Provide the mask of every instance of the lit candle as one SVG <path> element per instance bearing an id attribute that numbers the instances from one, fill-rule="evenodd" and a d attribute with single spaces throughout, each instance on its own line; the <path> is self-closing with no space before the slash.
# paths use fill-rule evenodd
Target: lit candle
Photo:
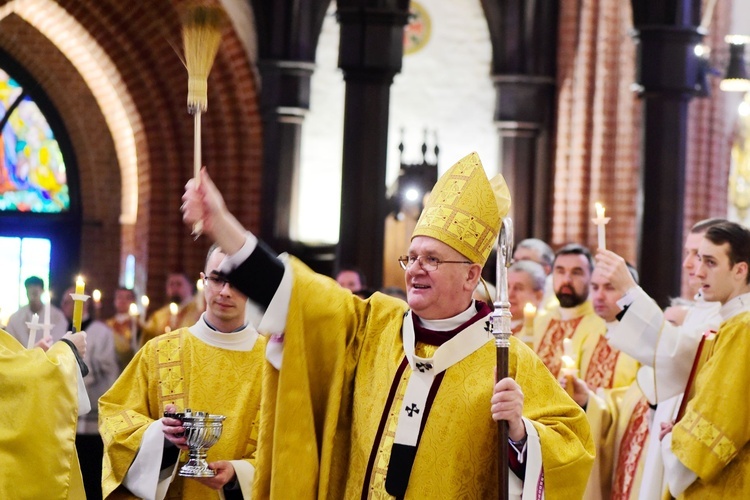
<path id="1" fill-rule="evenodd" d="M 526 303 L 523 310 L 524 320 L 524 328 L 528 334 L 533 334 L 533 325 L 536 313 L 537 308 L 531 303 Z"/>
<path id="2" fill-rule="evenodd" d="M 521 340 L 533 349 L 534 334 L 533 327 L 534 322 L 537 308 L 531 303 L 526 303 L 523 309 L 524 323 L 523 330 L 523 334 Z"/>
<path id="3" fill-rule="evenodd" d="M 177 315 L 179 311 L 179 307 L 176 303 L 172 302 L 169 306 L 170 316 L 170 321 L 169 323 L 170 331 L 176 328 L 177 322 Z"/>
<path id="4" fill-rule="evenodd" d="M 574 382 L 573 378 L 577 375 L 577 365 L 573 351 L 573 344 L 571 339 L 563 339 L 563 351 L 564 353 L 561 359 L 563 363 L 562 373 L 566 378 L 566 391 L 572 398 L 574 391 Z"/>
<path id="5" fill-rule="evenodd" d="M 147 295 L 143 295 L 141 298 L 141 304 L 143 308 L 144 314 L 148 308 L 150 303 L 149 297 Z"/>
<path id="6" fill-rule="evenodd" d="M 100 290 L 96 289 L 92 293 L 92 298 L 94 302 L 94 314 L 96 319 L 100 319 L 101 302 L 102 294 Z"/>
<path id="7" fill-rule="evenodd" d="M 598 249 L 606 249 L 606 239 L 605 228 L 606 224 L 610 221 L 611 218 L 605 217 L 605 207 L 599 202 L 595 203 L 596 214 L 596 218 L 592 219 L 592 222 L 597 226 L 598 230 Z"/>
<path id="8" fill-rule="evenodd" d="M 73 325 L 73 331 L 77 332 L 81 330 L 83 308 L 83 304 L 88 297 L 84 296 L 85 290 L 85 283 L 82 277 L 79 275 L 76 281 L 75 292 L 76 293 L 71 295 L 74 300 Z"/>
<path id="9" fill-rule="evenodd" d="M 39 318 L 38 314 L 34 313 L 32 317 L 32 322 L 26 322 L 27 326 L 30 330 L 29 336 L 27 344 L 27 349 L 32 349 L 36 342 L 37 331 L 42 327 L 39 323 Z"/>
<path id="10" fill-rule="evenodd" d="M 134 302 L 129 305 L 129 314 L 131 318 L 131 346 L 134 351 L 136 350 L 137 335 L 138 329 L 138 320 L 139 312 L 137 304 Z"/>
<path id="11" fill-rule="evenodd" d="M 197 292 L 194 299 L 196 304 L 199 311 L 205 311 L 204 286 L 204 282 L 203 278 L 197 280 L 196 285 Z"/>

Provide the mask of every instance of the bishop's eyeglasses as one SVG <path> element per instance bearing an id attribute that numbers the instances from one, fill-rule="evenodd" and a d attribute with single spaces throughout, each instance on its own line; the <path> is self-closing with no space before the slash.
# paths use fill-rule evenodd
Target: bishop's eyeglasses
<path id="1" fill-rule="evenodd" d="M 419 262 L 420 267 L 425 271 L 429 272 L 437 270 L 440 264 L 452 263 L 467 264 L 473 264 L 469 261 L 458 261 L 442 260 L 433 256 L 428 256 L 420 255 L 418 256 L 406 255 L 398 257 L 398 261 L 401 267 L 405 270 L 411 267 L 415 262 Z"/>

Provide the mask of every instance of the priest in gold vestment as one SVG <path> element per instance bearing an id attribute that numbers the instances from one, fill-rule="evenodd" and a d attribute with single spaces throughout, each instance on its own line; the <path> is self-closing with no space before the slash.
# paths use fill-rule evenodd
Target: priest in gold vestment
<path id="1" fill-rule="evenodd" d="M 273 334 L 268 346 L 258 461 L 254 494 L 259 498 L 488 498 L 497 497 L 497 418 L 509 423 L 510 477 L 511 498 L 580 498 L 592 464 L 593 445 L 584 413 L 565 393 L 532 351 L 512 336 L 508 377 L 494 384 L 495 350 L 487 324 L 490 307 L 471 298 L 510 202 L 507 189 L 501 177 L 489 183 L 476 153 L 459 161 L 437 183 L 415 229 L 408 253 L 398 260 L 405 270 L 409 309 L 403 302 L 376 292 L 365 301 L 341 289 L 332 279 L 316 274 L 294 258 L 279 257 L 245 230 L 229 212 L 205 171 L 198 188 L 191 180 L 183 197 L 183 217 L 187 225 L 202 219 L 204 231 L 231 254 L 221 269 L 265 311 L 259 330 Z"/>
<path id="2" fill-rule="evenodd" d="M 684 415 L 674 426 L 667 422 L 663 425 L 662 454 L 670 494 L 677 498 L 694 499 L 717 498 L 750 498 L 750 405 L 744 396 L 750 383 L 750 365 L 747 361 L 750 343 L 750 230 L 737 223 L 723 222 L 708 228 L 698 248 L 700 262 L 695 276 L 701 281 L 703 294 L 706 300 L 720 302 L 722 322 L 717 332 L 706 333 L 698 350 L 693 372 L 684 392 L 687 399 Z"/>
<path id="3" fill-rule="evenodd" d="M 99 399 L 100 429 L 105 447 L 103 490 L 105 498 L 170 498 L 199 500 L 223 497 L 220 490 L 250 498 L 253 478 L 255 473 L 254 456 L 257 444 L 257 419 L 260 407 L 261 382 L 266 341 L 252 327 L 245 324 L 246 296 L 234 288 L 217 269 L 224 255 L 219 249 L 211 248 L 203 275 L 207 310 L 195 325 L 159 336 L 146 344 L 136 355 L 112 388 Z M 176 437 L 185 430 L 175 418 L 161 418 L 165 410 L 181 412 L 187 409 L 226 416 L 221 437 L 208 451 L 209 467 L 217 471 L 215 478 L 188 479 L 178 476 L 175 471 L 187 457 L 184 451 L 177 457 L 178 451 L 186 449 L 184 437 Z"/>
<path id="4" fill-rule="evenodd" d="M 49 498 L 78 500 L 86 497 L 75 445 L 77 415 L 90 411 L 90 406 L 78 362 L 86 349 L 86 333 L 76 334 L 68 333 L 48 348 L 36 347 L 28 350 L 7 332 L 0 330 L 0 499 L 21 498 L 36 499 Z"/>
<path id="5" fill-rule="evenodd" d="M 114 338 L 114 344 L 118 359 L 119 366 L 121 371 L 125 368 L 132 358 L 139 345 L 137 341 L 138 332 L 137 319 L 130 315 L 130 306 L 135 303 L 136 299 L 135 292 L 130 288 L 120 287 L 115 290 L 114 302 L 115 314 L 104 322 L 112 330 Z"/>
<path id="6" fill-rule="evenodd" d="M 194 294 L 193 285 L 185 274 L 181 272 L 174 272 L 169 274 L 166 284 L 166 292 L 169 302 L 154 312 L 143 327 L 141 332 L 140 347 L 152 339 L 169 331 L 173 331 L 180 328 L 189 327 L 196 323 L 205 307 Z M 173 302 L 178 306 L 176 314 L 172 314 L 170 307 Z"/>
<path id="7" fill-rule="evenodd" d="M 562 366 L 563 346 L 566 339 L 571 339 L 576 364 L 581 362 L 580 354 L 587 337 L 605 331 L 605 323 L 595 312 L 589 297 L 589 289 L 593 266 L 593 260 L 587 248 L 577 244 L 568 244 L 556 252 L 552 273 L 553 287 L 558 303 L 539 312 L 534 322 L 534 350 L 555 377 L 559 377 Z"/>

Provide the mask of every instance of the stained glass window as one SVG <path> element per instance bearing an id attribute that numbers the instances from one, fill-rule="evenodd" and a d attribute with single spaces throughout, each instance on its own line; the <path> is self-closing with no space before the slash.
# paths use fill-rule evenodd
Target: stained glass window
<path id="1" fill-rule="evenodd" d="M 57 213 L 70 210 L 70 202 L 65 165 L 59 145 L 47 120 L 38 106 L 17 82 L 0 68 L 0 123 L 2 130 L 0 136 L 0 211 L 36 212 L 41 213 Z"/>
<path id="2" fill-rule="evenodd" d="M 51 243 L 49 239 L 38 238 L 0 237 L 0 267 L 3 271 L 4 286 L 0 287 L 0 325 L 5 325 L 9 316 L 21 307 L 28 303 L 24 284 L 25 280 L 31 276 L 36 276 L 44 280 L 45 288 L 49 286 L 49 280 L 51 249 Z"/>

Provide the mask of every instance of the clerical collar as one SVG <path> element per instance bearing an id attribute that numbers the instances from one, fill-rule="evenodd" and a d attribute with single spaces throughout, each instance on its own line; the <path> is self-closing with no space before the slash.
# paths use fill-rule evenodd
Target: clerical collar
<path id="1" fill-rule="evenodd" d="M 131 318 L 131 316 L 127 312 L 125 313 L 119 313 L 115 314 L 114 318 L 116 322 L 121 323 L 123 323 Z"/>
<path id="2" fill-rule="evenodd" d="M 212 346 L 229 350 L 240 351 L 251 351 L 258 337 L 257 331 L 251 326 L 247 325 L 233 332 L 225 333 L 218 331 L 205 320 L 205 312 L 198 321 L 188 329 L 193 335 L 202 341 Z"/>
<path id="3" fill-rule="evenodd" d="M 428 320 L 417 317 L 421 325 L 428 330 L 437 331 L 447 331 L 454 330 L 468 321 L 476 314 L 477 310 L 474 299 L 472 301 L 467 309 L 463 312 L 450 318 L 435 320 Z"/>
<path id="4" fill-rule="evenodd" d="M 723 322 L 735 316 L 740 313 L 750 311 L 750 293 L 745 293 L 733 298 L 723 305 L 719 312 Z"/>
<path id="5" fill-rule="evenodd" d="M 422 343 L 435 346 L 441 346 L 478 321 L 483 320 L 493 311 L 486 303 L 479 301 L 472 301 L 470 308 L 462 313 L 446 320 L 433 320 L 425 321 L 420 319 L 412 313 L 412 321 L 414 330 L 415 340 Z M 450 330 L 428 328 L 424 323 L 430 323 L 430 327 L 433 323 L 438 323 L 437 328 L 452 327 Z M 462 318 L 465 321 L 458 323 Z"/>

